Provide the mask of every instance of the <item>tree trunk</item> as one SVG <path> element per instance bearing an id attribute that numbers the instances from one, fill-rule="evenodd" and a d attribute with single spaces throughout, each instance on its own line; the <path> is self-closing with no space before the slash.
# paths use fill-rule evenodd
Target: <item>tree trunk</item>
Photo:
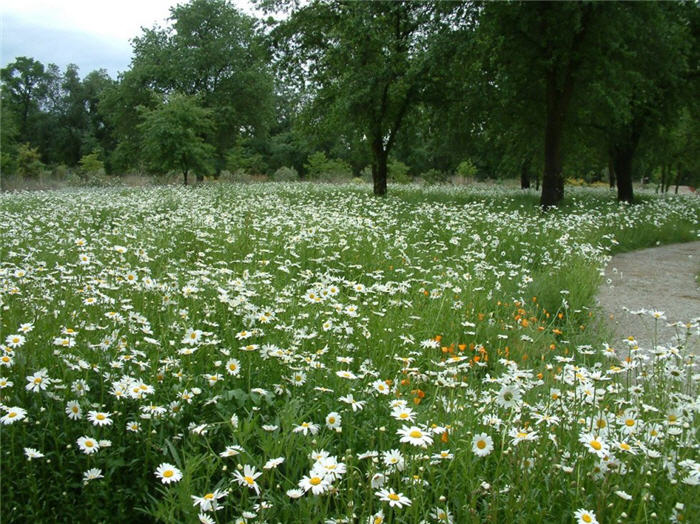
<path id="1" fill-rule="evenodd" d="M 617 197 L 618 201 L 623 201 L 628 203 L 632 203 L 634 199 L 632 181 L 632 166 L 633 150 L 627 146 L 616 150 L 614 154 L 614 169 L 617 179 L 617 188 L 618 192 Z"/>
<path id="2" fill-rule="evenodd" d="M 187 186 L 188 184 L 188 171 L 186 170 L 183 171 L 184 185 Z"/>
<path id="3" fill-rule="evenodd" d="M 530 174 L 529 170 L 530 166 L 530 159 L 523 161 L 521 165 L 521 174 L 520 178 L 521 182 L 521 189 L 528 189 L 531 187 L 530 178 Z"/>
<path id="4" fill-rule="evenodd" d="M 615 188 L 616 182 L 616 177 L 614 165 L 613 156 L 609 154 L 608 161 L 608 168 L 609 182 L 609 186 L 611 190 Z"/>
<path id="5" fill-rule="evenodd" d="M 374 195 L 379 196 L 385 196 L 387 191 L 387 174 L 388 170 L 387 165 L 388 156 L 383 146 L 381 139 L 376 139 L 372 145 L 373 159 L 372 164 L 373 186 Z"/>
<path id="6" fill-rule="evenodd" d="M 562 173 L 562 140 L 565 114 L 568 103 L 568 95 L 557 87 L 557 76 L 554 71 L 548 75 L 546 91 L 547 104 L 544 151 L 545 157 L 540 205 L 545 210 L 560 203 L 564 194 L 564 183 Z"/>
<path id="7" fill-rule="evenodd" d="M 661 188 L 663 188 L 665 172 L 665 167 L 663 164 L 661 167 L 660 181 L 657 184 L 655 188 L 655 193 L 657 194 L 659 193 Z"/>
<path id="8" fill-rule="evenodd" d="M 678 193 L 679 187 L 682 181 L 682 176 L 683 178 L 680 162 L 677 167 L 677 174 L 675 184 L 675 194 L 677 195 Z"/>

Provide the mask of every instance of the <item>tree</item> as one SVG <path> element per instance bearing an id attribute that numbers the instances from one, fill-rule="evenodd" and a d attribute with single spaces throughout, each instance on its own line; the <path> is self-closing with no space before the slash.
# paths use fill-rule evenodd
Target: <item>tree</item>
<path id="1" fill-rule="evenodd" d="M 542 2 L 487 3 L 480 18 L 480 40 L 493 58 L 491 80 L 508 100 L 521 98 L 521 93 L 532 93 L 533 103 L 520 105 L 525 112 L 540 112 L 542 119 L 543 178 L 540 204 L 545 209 L 556 206 L 564 197 L 564 183 L 562 171 L 564 159 L 563 148 L 571 105 L 577 91 L 584 89 L 588 82 L 583 72 L 584 66 L 600 54 L 590 30 L 601 22 L 600 8 L 597 4 L 577 2 L 556 3 Z M 516 114 L 526 117 L 522 111 Z"/>
<path id="2" fill-rule="evenodd" d="M 170 26 L 147 29 L 132 41 L 134 54 L 131 67 L 122 80 L 125 89 L 149 89 L 161 94 L 181 93 L 198 96 L 202 106 L 212 110 L 213 127 L 207 141 L 215 147 L 215 166 L 217 171 L 224 167 L 228 150 L 240 139 L 265 135 L 273 115 L 273 81 L 268 69 L 266 52 L 257 33 L 255 20 L 237 10 L 226 0 L 193 0 L 171 8 Z M 121 106 L 117 101 L 138 98 L 138 93 L 111 94 L 109 103 L 112 121 L 129 120 L 129 116 L 115 115 L 115 110 L 128 111 L 128 107 Z"/>
<path id="3" fill-rule="evenodd" d="M 618 200 L 632 203 L 634 199 L 632 180 L 640 144 L 646 139 L 650 146 L 658 139 L 661 126 L 677 121 L 688 87 L 688 56 L 691 49 L 686 14 L 687 6 L 671 3 L 648 3 L 636 4 L 614 3 L 607 7 L 610 12 L 610 32 L 606 75 L 599 79 L 594 91 L 596 99 L 602 101 L 595 115 L 602 123 L 611 165 L 617 181 Z M 679 136 L 675 142 L 684 141 Z"/>
<path id="4" fill-rule="evenodd" d="M 40 159 L 40 155 L 37 148 L 33 148 L 27 143 L 18 146 L 17 167 L 17 171 L 21 176 L 34 178 L 39 177 L 44 167 Z"/>
<path id="5" fill-rule="evenodd" d="M 8 104 L 10 109 L 16 113 L 19 139 L 22 142 L 30 142 L 32 137 L 32 119 L 40 110 L 46 96 L 48 83 L 50 78 L 41 62 L 27 57 L 19 57 L 0 71 L 0 77 L 2 81 L 3 105 Z"/>
<path id="6" fill-rule="evenodd" d="M 143 155 L 153 171 L 161 171 L 180 170 L 183 174 L 185 186 L 188 182 L 188 174 L 191 170 L 196 172 L 199 180 L 212 171 L 211 158 L 214 152 L 214 147 L 204 141 L 203 137 L 212 131 L 213 127 L 212 111 L 202 107 L 195 97 L 175 93 L 161 105 L 152 110 L 142 109 L 143 121 L 139 126 L 143 139 Z"/>
<path id="7" fill-rule="evenodd" d="M 406 117 L 419 98 L 425 73 L 428 68 L 427 49 L 431 36 L 440 30 L 439 17 L 434 4 L 419 2 L 353 2 L 337 0 L 327 2 L 315 1 L 294 10 L 289 18 L 274 30 L 273 35 L 278 60 L 311 99 L 311 126 L 330 125 L 345 137 L 348 144 L 360 139 L 364 140 L 370 152 L 375 195 L 385 195 L 387 187 L 387 161 Z"/>

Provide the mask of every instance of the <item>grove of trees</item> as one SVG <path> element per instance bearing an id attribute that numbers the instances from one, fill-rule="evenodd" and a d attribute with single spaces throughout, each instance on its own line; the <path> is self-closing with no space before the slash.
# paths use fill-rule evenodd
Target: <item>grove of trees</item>
<path id="1" fill-rule="evenodd" d="M 700 180 L 698 53 L 698 4 L 693 1 L 653 2 L 448 2 L 313 0 L 257 0 L 258 7 L 272 16 L 257 19 L 241 12 L 226 0 L 191 0 L 172 8 L 168 25 L 145 29 L 133 38 L 131 67 L 112 80 L 103 69 L 82 77 L 74 64 L 64 70 L 20 56 L 0 71 L 2 86 L 0 148 L 2 173 L 36 177 L 39 173 L 99 166 L 111 174 L 177 172 L 187 184 L 188 175 L 220 177 L 225 172 L 314 177 L 326 169 L 356 177 L 371 176 L 375 195 L 385 195 L 388 181 L 408 181 L 411 175 L 438 182 L 454 172 L 482 178 L 520 177 L 522 187 L 541 186 L 541 206 L 546 209 L 562 202 L 567 177 L 609 183 L 621 201 L 634 201 L 632 180 L 653 180 L 663 192 L 673 184 L 697 185 Z"/>

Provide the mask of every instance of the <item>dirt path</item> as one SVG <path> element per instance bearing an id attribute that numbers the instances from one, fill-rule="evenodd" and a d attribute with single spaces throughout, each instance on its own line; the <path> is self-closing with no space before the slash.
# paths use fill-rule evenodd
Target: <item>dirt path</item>
<path id="1" fill-rule="evenodd" d="M 635 337 L 641 348 L 651 348 L 656 324 L 659 343 L 671 343 L 679 328 L 667 326 L 678 321 L 685 323 L 693 321 L 697 325 L 700 320 L 700 287 L 694 278 L 700 269 L 700 241 L 690 243 L 675 244 L 616 255 L 608 263 L 605 273 L 605 280 L 599 291 L 598 299 L 615 337 L 611 345 L 620 344 L 621 340 L 631 335 Z M 650 311 L 663 312 L 665 319 L 656 323 Z M 693 347 L 695 353 L 700 354 L 696 327 Z M 640 315 L 639 310 L 647 310 Z"/>

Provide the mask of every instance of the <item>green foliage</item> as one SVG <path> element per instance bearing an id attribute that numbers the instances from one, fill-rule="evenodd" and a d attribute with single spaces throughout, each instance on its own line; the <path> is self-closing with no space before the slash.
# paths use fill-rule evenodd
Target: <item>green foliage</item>
<path id="1" fill-rule="evenodd" d="M 449 178 L 448 173 L 443 171 L 438 170 L 433 168 L 421 174 L 419 177 L 423 182 L 429 185 L 442 184 L 448 182 Z"/>
<path id="2" fill-rule="evenodd" d="M 393 182 L 401 184 L 406 184 L 411 182 L 411 178 L 409 174 L 410 167 L 400 161 L 393 159 L 388 162 L 388 179 Z"/>
<path id="3" fill-rule="evenodd" d="M 313 180 L 324 181 L 335 181 L 348 179 L 352 176 L 352 171 L 349 164 L 339 159 L 329 159 L 324 152 L 320 151 L 309 155 L 307 162 L 304 166 L 306 174 L 306 178 Z"/>
<path id="4" fill-rule="evenodd" d="M 279 182 L 291 182 L 299 180 L 299 175 L 296 169 L 285 166 L 282 166 L 273 173 L 272 180 Z"/>
<path id="5" fill-rule="evenodd" d="M 240 141 L 234 148 L 231 149 L 226 156 L 226 167 L 229 171 L 234 172 L 240 171 L 247 174 L 253 175 L 265 173 L 267 170 L 267 165 L 263 157 L 260 153 L 253 152 L 246 146 L 244 141 Z"/>
<path id="6" fill-rule="evenodd" d="M 27 143 L 20 145 L 17 149 L 17 158 L 16 162 L 17 166 L 17 173 L 23 177 L 36 178 L 41 174 L 44 168 L 38 148 L 32 147 Z"/>
<path id="7" fill-rule="evenodd" d="M 144 158 L 153 172 L 161 173 L 173 170 L 181 171 L 187 184 L 187 175 L 191 170 L 202 176 L 213 171 L 211 158 L 215 148 L 204 141 L 204 136 L 213 130 L 212 111 L 201 107 L 196 97 L 176 94 L 154 110 L 143 110 L 143 122 L 139 127 L 143 137 L 143 152 Z"/>
<path id="8" fill-rule="evenodd" d="M 81 172 L 83 176 L 87 176 L 97 174 L 104 174 L 104 164 L 99 158 L 98 153 L 94 152 L 89 154 L 82 157 L 79 162 Z"/>
<path id="9" fill-rule="evenodd" d="M 456 173 L 457 175 L 469 178 L 475 177 L 478 171 L 472 160 L 468 159 L 468 160 L 463 161 L 457 166 Z"/>
<path id="10" fill-rule="evenodd" d="M 267 55 L 261 39 L 256 30 L 254 19 L 237 10 L 232 3 L 225 0 L 192 0 L 172 7 L 169 26 L 144 29 L 143 33 L 132 40 L 134 55 L 128 88 L 142 91 L 145 85 L 159 93 L 168 94 L 176 92 L 199 96 L 202 107 L 212 110 L 211 116 L 212 126 L 207 142 L 214 147 L 213 160 L 217 171 L 226 165 L 226 155 L 240 137 L 264 136 L 273 118 L 273 82 L 267 63 Z M 123 105 L 118 112 L 129 111 Z M 132 98 L 136 94 L 124 94 Z"/>

